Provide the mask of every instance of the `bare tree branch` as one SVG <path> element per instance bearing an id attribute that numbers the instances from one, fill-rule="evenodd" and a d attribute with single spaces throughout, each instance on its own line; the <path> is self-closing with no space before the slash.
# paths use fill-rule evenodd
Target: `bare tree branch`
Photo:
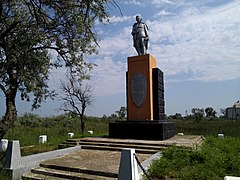
<path id="1" fill-rule="evenodd" d="M 88 105 L 90 105 L 92 101 L 92 93 L 91 95 L 92 90 L 90 86 L 86 85 L 87 86 L 83 86 L 83 84 L 81 80 L 74 79 L 74 76 L 71 75 L 67 77 L 68 81 L 67 83 L 61 82 L 61 88 L 63 91 L 64 95 L 61 97 L 60 97 L 64 102 L 62 106 L 61 105 L 60 110 L 64 110 L 64 111 L 73 113 L 80 117 L 80 125 L 82 132 L 83 133 L 85 126 L 85 124 L 83 118 L 85 114 L 85 111 Z"/>

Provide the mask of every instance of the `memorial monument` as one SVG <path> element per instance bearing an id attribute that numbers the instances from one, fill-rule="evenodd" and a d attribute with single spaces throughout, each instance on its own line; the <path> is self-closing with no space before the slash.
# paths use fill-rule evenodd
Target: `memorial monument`
<path id="1" fill-rule="evenodd" d="M 142 20 L 140 16 L 136 16 L 136 22 L 133 26 L 132 31 L 133 40 L 133 44 L 139 56 L 128 57 L 128 70 L 126 74 L 127 106 L 127 121 L 117 121 L 113 123 L 109 123 L 109 137 L 112 138 L 144 139 L 149 140 L 164 140 L 174 136 L 175 134 L 175 127 L 174 123 L 169 121 L 165 120 L 165 112 L 164 89 L 164 75 L 162 71 L 157 67 L 157 62 L 155 58 L 149 54 L 147 54 L 148 44 L 149 39 L 148 32 L 148 27 Z"/>

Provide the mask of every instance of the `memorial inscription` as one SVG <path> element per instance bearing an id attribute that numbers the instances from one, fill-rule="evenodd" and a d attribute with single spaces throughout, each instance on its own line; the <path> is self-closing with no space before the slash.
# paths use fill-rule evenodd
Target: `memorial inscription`
<path id="1" fill-rule="evenodd" d="M 138 73 L 134 74 L 134 75 L 131 80 L 131 96 L 134 103 L 137 107 L 141 107 L 144 103 L 146 99 L 146 92 L 147 84 L 145 75 L 142 73 Z"/>

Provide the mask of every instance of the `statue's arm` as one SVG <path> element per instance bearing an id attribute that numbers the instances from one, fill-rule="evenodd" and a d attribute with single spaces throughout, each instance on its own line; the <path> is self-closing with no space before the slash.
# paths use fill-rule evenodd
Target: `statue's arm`
<path id="1" fill-rule="evenodd" d="M 145 24 L 144 27 L 145 33 L 147 38 L 149 38 L 148 33 L 149 35 L 148 31 L 148 27 L 146 23 L 143 24 Z"/>
<path id="2" fill-rule="evenodd" d="M 136 24 L 134 24 L 132 28 L 131 36 L 132 34 L 133 38 L 137 33 L 137 31 Z"/>

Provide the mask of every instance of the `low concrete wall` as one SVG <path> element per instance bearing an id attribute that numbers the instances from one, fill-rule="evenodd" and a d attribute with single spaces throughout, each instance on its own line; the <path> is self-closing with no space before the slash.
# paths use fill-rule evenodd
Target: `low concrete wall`
<path id="1" fill-rule="evenodd" d="M 19 180 L 24 173 L 30 172 L 32 168 L 38 167 L 40 162 L 48 159 L 56 157 L 62 155 L 68 154 L 81 149 L 81 147 L 79 146 L 62 149 L 49 152 L 41 153 L 22 157 L 20 151 L 20 146 L 19 141 L 9 141 L 7 150 L 3 165 L 3 171 L 10 175 L 11 179 L 14 180 Z"/>

